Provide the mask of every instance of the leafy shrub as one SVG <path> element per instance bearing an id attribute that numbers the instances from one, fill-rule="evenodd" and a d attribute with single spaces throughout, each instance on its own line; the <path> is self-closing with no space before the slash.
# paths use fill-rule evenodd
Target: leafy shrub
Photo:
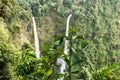
<path id="1" fill-rule="evenodd" d="M 9 56 L 13 53 L 12 52 L 9 45 L 5 42 L 0 40 L 0 80 L 9 80 L 11 76 L 9 73 L 10 69 L 9 71 L 9 65 L 7 64 L 12 63 L 11 56 Z"/>

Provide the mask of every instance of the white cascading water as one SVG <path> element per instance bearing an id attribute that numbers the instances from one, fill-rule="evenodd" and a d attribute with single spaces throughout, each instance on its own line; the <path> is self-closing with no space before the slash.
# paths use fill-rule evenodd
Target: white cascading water
<path id="1" fill-rule="evenodd" d="M 60 64 L 61 65 L 60 70 L 60 74 L 64 74 L 64 70 L 65 71 L 67 66 L 64 60 L 60 58 L 58 60 L 58 64 Z M 70 14 L 67 19 L 67 21 L 66 26 L 67 24 L 66 28 L 66 32 L 65 36 L 67 36 L 68 38 L 69 34 L 69 25 L 70 19 L 72 16 L 72 14 Z M 67 40 L 65 39 L 64 52 L 67 56 L 69 53 L 69 47 L 68 49 L 69 44 L 69 40 Z M 63 77 L 60 78 L 60 79 L 57 80 L 63 80 L 65 78 Z"/>
<path id="2" fill-rule="evenodd" d="M 39 45 L 39 41 L 37 33 L 37 29 L 36 26 L 35 19 L 36 18 L 32 17 L 33 25 L 34 38 L 35 49 L 36 57 L 36 58 L 40 58 L 40 54 Z"/>

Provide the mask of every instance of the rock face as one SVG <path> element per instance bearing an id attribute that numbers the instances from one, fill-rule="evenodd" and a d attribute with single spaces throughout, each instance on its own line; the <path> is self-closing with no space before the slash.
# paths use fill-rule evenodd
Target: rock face
<path id="1" fill-rule="evenodd" d="M 30 43 L 30 37 L 29 32 L 25 32 L 20 34 L 20 38 L 21 42 L 26 43 Z"/>
<path id="2" fill-rule="evenodd" d="M 45 43 L 57 36 L 58 36 L 59 33 L 59 35 L 62 34 L 63 36 L 64 32 L 63 29 L 64 31 L 63 27 L 65 24 L 65 20 L 61 17 L 55 14 L 50 13 L 52 14 L 45 16 L 44 16 L 40 18 L 40 23 L 41 23 L 38 33 L 39 36 L 40 34 L 40 41 L 42 41 L 42 43 Z"/>

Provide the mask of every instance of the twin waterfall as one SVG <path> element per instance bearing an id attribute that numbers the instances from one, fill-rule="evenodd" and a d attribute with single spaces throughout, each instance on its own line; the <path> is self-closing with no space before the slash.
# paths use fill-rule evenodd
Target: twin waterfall
<path id="1" fill-rule="evenodd" d="M 36 18 L 32 17 L 33 25 L 34 38 L 35 50 L 36 54 L 36 58 L 40 58 L 40 54 L 39 45 L 39 39 L 38 38 L 36 26 L 35 19 Z M 67 66 L 65 62 L 62 58 L 59 58 L 57 62 L 60 66 L 61 64 L 60 68 L 60 72 L 58 73 L 63 74 L 64 74 L 64 73 L 66 70 Z M 65 36 L 68 37 L 69 35 L 69 25 L 70 19 L 72 16 L 72 14 L 70 14 L 67 19 L 66 26 L 66 32 Z M 68 49 L 69 44 L 69 40 L 66 40 L 65 38 L 64 52 L 67 56 L 69 53 L 69 47 Z M 63 77 L 58 80 L 63 80 L 64 78 Z"/>

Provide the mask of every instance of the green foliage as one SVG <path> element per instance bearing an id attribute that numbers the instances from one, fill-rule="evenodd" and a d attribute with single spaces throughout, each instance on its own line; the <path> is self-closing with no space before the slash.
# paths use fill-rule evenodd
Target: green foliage
<path id="1" fill-rule="evenodd" d="M 93 79 L 98 80 L 119 80 L 120 78 L 117 74 L 117 73 L 119 69 L 119 67 L 118 67 L 120 64 L 120 62 L 116 62 L 118 63 L 115 63 L 109 67 L 96 71 L 98 72 L 93 73 Z"/>
<path id="2" fill-rule="evenodd" d="M 8 39 L 10 35 L 9 36 L 9 31 L 6 29 L 7 27 L 2 18 L 0 18 L 0 40 L 8 40 Z"/>
<path id="3" fill-rule="evenodd" d="M 18 16 L 20 11 L 20 7 L 18 5 L 17 0 L 3 0 L 1 1 L 0 2 L 0 17 L 12 19 L 11 18 Z"/>
<path id="4" fill-rule="evenodd" d="M 37 79 L 42 80 L 40 79 L 44 80 L 49 79 L 53 72 L 53 68 L 52 64 L 53 64 L 52 60 L 48 60 L 52 58 L 54 61 L 54 54 L 53 57 L 51 55 L 53 54 L 49 55 L 45 55 L 40 58 L 41 59 L 35 59 L 37 58 L 33 55 L 35 54 L 33 48 L 30 44 L 24 44 L 22 47 L 22 54 L 17 58 L 18 60 L 16 64 L 17 77 L 18 76 L 21 80 L 21 78 L 24 79 L 35 79 L 35 80 Z M 46 53 L 49 51 L 45 51 Z"/>
<path id="5" fill-rule="evenodd" d="M 120 31 L 119 24 L 120 26 L 120 18 L 119 14 L 120 0 L 0 0 L 0 65 L 0 79 L 4 80 L 5 79 L 16 79 L 25 80 L 29 79 L 42 80 L 50 80 L 57 79 L 60 77 L 64 76 L 65 80 L 74 80 L 78 79 L 95 80 L 119 80 L 120 73 L 119 68 L 120 39 L 119 35 Z M 33 44 L 31 23 L 31 19 L 32 15 L 36 17 L 37 25 L 40 33 L 38 34 L 40 37 L 40 45 L 41 43 L 40 49 L 42 49 L 42 55 L 40 59 L 36 59 L 34 55 L 34 49 L 32 45 Z M 69 71 L 64 74 L 58 74 L 58 70 L 61 66 L 56 64 L 57 58 L 61 58 L 65 60 L 65 61 L 69 67 Z M 65 27 L 65 21 L 68 14 L 73 13 L 70 25 L 75 26 L 79 26 L 76 28 L 74 27 L 70 27 L 69 37 L 63 36 L 57 36 L 60 35 L 64 35 Z M 68 47 L 72 53 L 69 55 L 64 55 L 63 50 L 64 39 L 70 40 L 70 46 Z M 24 42 L 25 41 L 21 41 L 29 37 L 30 44 L 23 44 L 23 46 L 21 46 Z M 85 36 L 81 36 L 82 33 Z M 53 42 L 52 38 L 55 38 Z M 13 52 L 12 48 L 14 50 L 14 54 Z M 31 35 L 28 33 L 31 32 Z M 21 50 L 18 49 L 21 48 Z M 13 63 L 10 62 L 15 62 Z"/>
<path id="6" fill-rule="evenodd" d="M 81 73 L 82 67 L 78 67 L 81 65 L 83 65 L 87 63 L 87 60 L 85 60 L 87 56 L 85 54 L 82 50 L 86 47 L 88 43 L 85 41 L 84 36 L 81 36 L 77 34 L 77 32 L 78 28 L 73 28 L 75 29 L 71 29 L 71 30 L 68 37 L 64 36 L 56 37 L 54 41 L 56 41 L 56 42 L 58 45 L 62 44 L 63 40 L 65 39 L 69 40 L 69 44 L 70 43 L 68 48 L 70 49 L 70 53 L 69 55 L 65 55 L 64 53 L 63 57 L 61 57 L 66 63 L 67 64 L 69 69 L 68 70 L 64 75 L 60 75 L 65 77 L 63 78 L 66 80 L 81 79 L 84 77 L 79 75 L 85 75 L 87 74 Z M 84 54 L 83 55 L 83 56 L 80 55 Z M 90 64 L 89 61 L 88 63 Z M 77 66 L 78 68 L 75 67 Z M 83 57 L 84 55 L 84 59 Z"/>
<path id="7" fill-rule="evenodd" d="M 58 65 L 56 64 L 56 60 L 59 58 L 61 58 L 65 60 L 69 68 L 69 69 L 68 73 L 64 74 L 65 79 L 77 79 L 77 78 L 71 76 L 74 76 L 76 74 L 76 77 L 78 77 L 80 75 L 76 73 L 79 73 L 80 73 L 80 69 L 79 71 L 74 70 L 75 65 L 80 63 L 83 64 L 84 59 L 79 59 L 80 55 L 80 52 L 76 52 L 76 50 L 80 50 L 78 48 L 74 48 L 73 43 L 75 46 L 75 40 L 79 41 L 84 40 L 83 36 L 77 36 L 76 34 L 76 39 L 73 40 L 72 33 L 69 34 L 72 36 L 68 37 L 64 36 L 59 36 L 54 39 L 54 43 L 53 46 L 49 47 L 48 46 L 43 50 L 42 55 L 40 59 L 36 59 L 34 55 L 35 54 L 33 50 L 35 49 L 29 44 L 24 44 L 22 47 L 22 54 L 18 56 L 16 66 L 17 75 L 19 78 L 26 79 L 42 79 L 44 80 L 49 79 L 53 79 L 53 77 L 57 79 L 59 78 L 58 76 L 59 72 L 58 74 L 58 69 L 60 65 Z M 62 46 L 63 43 L 65 38 L 69 40 L 70 42 L 71 43 L 69 49 L 70 47 L 70 55 L 66 55 L 63 53 Z M 82 46 L 81 49 L 85 48 L 87 45 L 86 43 L 82 42 L 80 45 Z M 76 55 L 78 60 L 77 59 L 75 63 L 72 57 L 72 55 Z"/>
<path id="8" fill-rule="evenodd" d="M 11 74 L 8 72 L 10 72 L 9 68 L 9 64 L 11 64 L 13 62 L 12 59 L 11 55 L 13 54 L 12 50 L 11 50 L 9 45 L 5 42 L 0 40 L 0 79 L 3 80 L 9 80 L 11 78 Z"/>

